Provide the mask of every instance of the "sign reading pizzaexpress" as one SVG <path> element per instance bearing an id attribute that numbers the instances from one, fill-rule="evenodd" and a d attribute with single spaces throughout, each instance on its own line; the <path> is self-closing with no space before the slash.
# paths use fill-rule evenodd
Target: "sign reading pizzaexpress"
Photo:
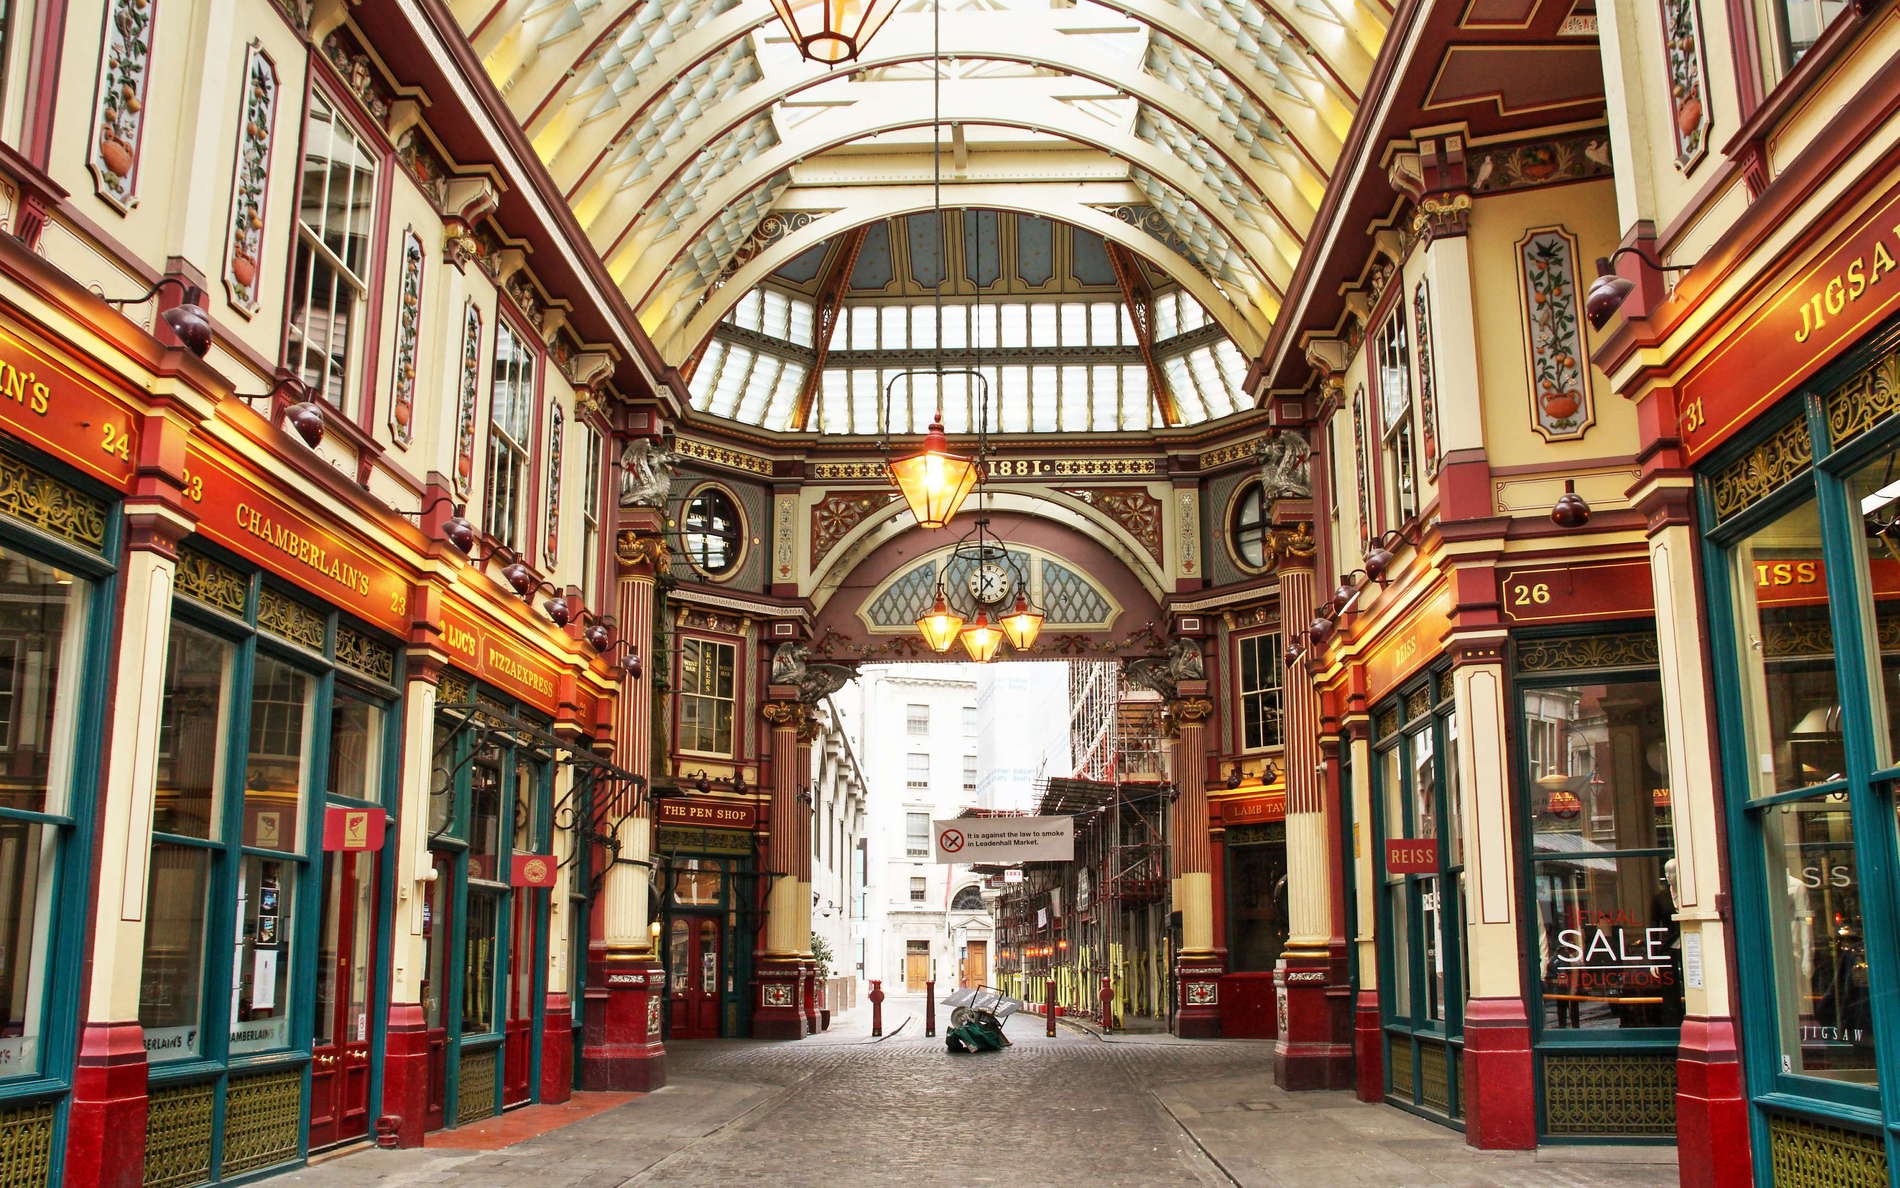
<path id="1" fill-rule="evenodd" d="M 1701 457 L 1757 414 L 1791 390 L 1869 328 L 1900 307 L 1900 187 L 1896 187 L 1832 239 L 1805 269 L 1782 284 L 1779 290 L 1691 369 L 1678 388 L 1678 415 L 1682 438 L 1691 461 Z"/>
<path id="2" fill-rule="evenodd" d="M 0 329 L 0 426 L 65 462 L 122 490 L 129 484 L 137 457 L 137 427 L 132 413 L 69 370 L 36 351 L 10 332 Z"/>
<path id="3" fill-rule="evenodd" d="M 458 667 L 549 712 L 557 710 L 556 695 L 559 669 L 553 662 L 528 652 L 477 620 L 458 611 L 445 608 L 441 615 L 441 643 L 458 661 Z"/>
<path id="4" fill-rule="evenodd" d="M 184 494 L 193 511 L 200 515 L 197 531 L 358 618 L 405 637 L 410 627 L 408 614 L 409 582 L 365 551 L 315 524 L 308 510 L 297 511 L 264 492 L 195 446 L 187 450 Z"/>

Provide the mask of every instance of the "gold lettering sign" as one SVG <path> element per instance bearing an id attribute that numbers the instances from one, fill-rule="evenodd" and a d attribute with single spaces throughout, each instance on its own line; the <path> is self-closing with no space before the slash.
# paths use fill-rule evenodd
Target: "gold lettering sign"
<path id="1" fill-rule="evenodd" d="M 1896 252 L 1900 252 L 1900 224 L 1893 228 L 1894 247 L 1890 249 L 1886 235 L 1875 239 L 1868 251 L 1846 260 L 1838 270 L 1823 278 L 1819 278 L 1801 306 L 1801 325 L 1793 334 L 1795 343 L 1805 343 L 1816 332 L 1826 327 L 1829 318 L 1842 316 L 1850 305 L 1864 298 L 1871 288 L 1881 283 L 1883 276 L 1896 269 Z"/>
<path id="2" fill-rule="evenodd" d="M 293 527 L 279 523 L 263 512 L 247 503 L 238 503 L 236 510 L 237 522 L 240 528 L 277 550 L 359 596 L 370 593 L 370 580 L 367 574 L 331 553 L 320 544 L 299 534 Z"/>

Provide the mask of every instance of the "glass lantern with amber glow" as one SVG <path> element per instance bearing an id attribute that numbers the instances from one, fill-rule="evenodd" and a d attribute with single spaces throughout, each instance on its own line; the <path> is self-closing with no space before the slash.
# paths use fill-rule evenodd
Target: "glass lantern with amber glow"
<path id="1" fill-rule="evenodd" d="M 1018 651 L 1027 651 L 1034 643 L 1043 625 L 1044 615 L 1031 607 L 1024 593 L 1019 589 L 1014 606 L 1010 613 L 1002 617 L 1001 623 L 1012 647 Z"/>
<path id="2" fill-rule="evenodd" d="M 916 620 L 916 626 L 927 644 L 938 653 L 945 653 L 956 640 L 966 621 L 949 606 L 945 592 L 939 585 L 934 605 Z"/>
<path id="3" fill-rule="evenodd" d="M 987 663 L 994 657 L 1003 639 L 1003 631 L 990 623 L 986 613 L 979 610 L 977 619 L 961 631 L 961 638 L 966 651 L 972 660 L 979 663 Z"/>
<path id="4" fill-rule="evenodd" d="M 831 64 L 853 61 L 859 57 L 870 40 L 897 7 L 897 0 L 772 0 L 773 6 L 800 54 L 810 60 Z"/>
<path id="5" fill-rule="evenodd" d="M 921 447 L 916 453 L 887 461 L 889 476 L 899 490 L 920 526 L 929 529 L 943 528 L 952 520 L 980 478 L 982 464 L 978 459 L 950 453 L 944 426 L 938 421 L 932 423 Z"/>

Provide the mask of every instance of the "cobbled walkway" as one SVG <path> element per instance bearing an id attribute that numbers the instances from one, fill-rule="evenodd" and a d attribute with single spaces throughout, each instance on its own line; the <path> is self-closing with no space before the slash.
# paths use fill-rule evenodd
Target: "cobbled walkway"
<path id="1" fill-rule="evenodd" d="M 1270 1046 L 1246 1041 L 1174 1041 L 1164 1037 L 1095 1037 L 1066 1027 L 1044 1039 L 1042 1019 L 1019 1015 L 1007 1028 L 1015 1046 L 994 1055 L 954 1056 L 921 1034 L 921 1002 L 896 998 L 885 1005 L 891 1036 L 872 1042 L 865 1009 L 837 1021 L 832 1032 L 801 1042 L 701 1041 L 671 1045 L 669 1087 L 613 1110 L 499 1151 L 363 1151 L 278 1178 L 273 1184 L 360 1188 L 423 1183 L 478 1188 L 617 1188 L 621 1185 L 770 1185 L 774 1188 L 841 1188 L 848 1185 L 1314 1185 L 1329 1188 L 1441 1184 L 1481 1188 L 1660 1188 L 1677 1183 L 1671 1148 L 1549 1148 L 1537 1153 L 1474 1152 L 1457 1133 L 1389 1107 L 1362 1104 L 1343 1093 L 1286 1094 L 1272 1088 Z"/>

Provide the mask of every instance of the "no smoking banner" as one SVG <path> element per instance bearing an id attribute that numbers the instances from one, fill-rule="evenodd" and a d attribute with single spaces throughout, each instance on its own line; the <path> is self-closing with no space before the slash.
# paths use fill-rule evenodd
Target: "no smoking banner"
<path id="1" fill-rule="evenodd" d="M 958 829 L 946 829 L 939 835 L 939 846 L 944 853 L 959 853 L 964 847 L 964 836 Z"/>
<path id="2" fill-rule="evenodd" d="M 1065 816 L 1044 817 L 993 816 L 938 819 L 932 821 L 934 860 L 939 863 L 1016 863 L 1028 861 L 1069 861 L 1073 859 L 1073 819 Z"/>

